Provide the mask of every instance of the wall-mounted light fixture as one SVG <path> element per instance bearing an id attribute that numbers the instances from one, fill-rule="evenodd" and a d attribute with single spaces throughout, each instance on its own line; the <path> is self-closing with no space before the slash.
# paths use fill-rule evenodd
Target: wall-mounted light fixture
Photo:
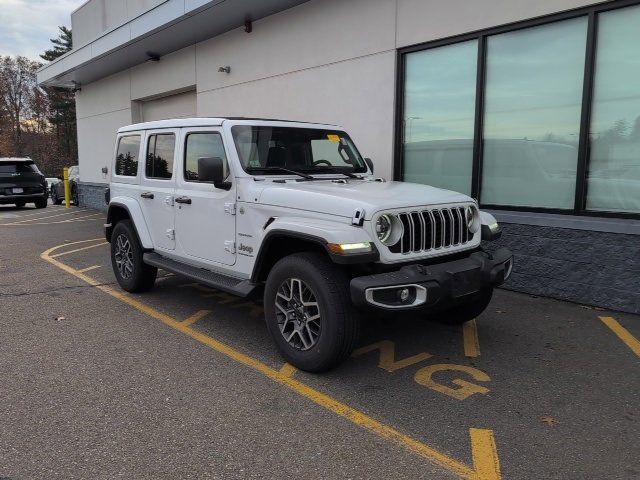
<path id="1" fill-rule="evenodd" d="M 73 86 L 70 90 L 74 93 L 81 91 L 81 84 L 78 82 L 74 80 L 75 81 L 72 81 Z"/>
<path id="2" fill-rule="evenodd" d="M 252 31 L 252 22 L 251 18 L 246 18 L 244 26 L 245 26 L 245 32 L 247 33 L 251 33 Z"/>
<path id="3" fill-rule="evenodd" d="M 160 61 L 160 55 L 156 53 L 149 51 L 146 52 L 147 57 L 148 57 L 146 61 L 149 62 L 156 62 Z"/>
<path id="4" fill-rule="evenodd" d="M 230 74 L 231 70 L 231 67 L 229 66 L 221 66 L 220 68 L 219 66 L 218 72 L 223 73 L 225 73 Z"/>

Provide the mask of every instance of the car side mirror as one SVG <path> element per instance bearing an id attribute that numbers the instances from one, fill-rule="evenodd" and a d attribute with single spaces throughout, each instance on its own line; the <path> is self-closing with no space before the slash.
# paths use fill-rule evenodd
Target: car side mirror
<path id="1" fill-rule="evenodd" d="M 202 157 L 198 159 L 198 181 L 213 183 L 216 188 L 229 190 L 231 186 L 230 182 L 225 182 L 224 167 L 224 162 L 222 158 L 218 157 Z"/>
<path id="2" fill-rule="evenodd" d="M 371 159 L 372 158 L 364 158 L 365 162 L 371 171 L 372 174 L 374 171 L 374 165 Z"/>

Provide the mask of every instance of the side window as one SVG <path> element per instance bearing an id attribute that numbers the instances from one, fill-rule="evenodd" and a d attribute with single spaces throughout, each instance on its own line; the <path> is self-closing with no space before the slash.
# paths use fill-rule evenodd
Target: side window
<path id="1" fill-rule="evenodd" d="M 149 135 L 145 169 L 145 174 L 147 178 L 162 179 L 172 179 L 175 147 L 175 134 L 155 134 Z"/>
<path id="2" fill-rule="evenodd" d="M 135 135 L 133 136 L 124 136 L 119 139 L 118 147 L 116 156 L 115 171 L 115 175 L 135 177 L 137 175 L 138 163 L 138 158 L 141 139 L 139 135 Z"/>
<path id="3" fill-rule="evenodd" d="M 198 132 L 188 134 L 186 139 L 184 171 L 184 179 L 187 181 L 198 182 L 198 159 L 204 157 L 218 157 L 224 160 L 225 176 L 228 176 L 228 165 L 221 134 L 212 132 Z"/>

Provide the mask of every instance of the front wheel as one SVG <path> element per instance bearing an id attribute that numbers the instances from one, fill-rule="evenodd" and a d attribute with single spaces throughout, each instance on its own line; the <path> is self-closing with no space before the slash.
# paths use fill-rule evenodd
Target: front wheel
<path id="1" fill-rule="evenodd" d="M 126 291 L 131 292 L 139 292 L 146 291 L 152 288 L 155 282 L 157 275 L 157 268 L 143 263 L 143 250 L 133 226 L 130 220 L 124 220 L 117 223 L 113 230 L 111 240 L 111 258 L 112 266 L 116 279 L 121 287 Z"/>
<path id="2" fill-rule="evenodd" d="M 458 306 L 452 308 L 438 313 L 436 320 L 441 323 L 451 325 L 459 325 L 475 318 L 485 311 L 491 301 L 494 288 L 488 287 L 473 295 L 471 299 L 467 302 Z"/>
<path id="3" fill-rule="evenodd" d="M 34 201 L 36 208 L 40 209 L 48 207 L 47 206 L 47 199 L 45 198 L 42 199 Z"/>
<path id="4" fill-rule="evenodd" d="M 276 263 L 268 276 L 264 293 L 265 316 L 268 329 L 280 352 L 287 362 L 300 369 L 311 372 L 321 372 L 330 369 L 348 357 L 354 348 L 358 334 L 358 317 L 351 304 L 349 293 L 349 277 L 323 254 L 312 252 L 305 252 L 287 256 Z"/>

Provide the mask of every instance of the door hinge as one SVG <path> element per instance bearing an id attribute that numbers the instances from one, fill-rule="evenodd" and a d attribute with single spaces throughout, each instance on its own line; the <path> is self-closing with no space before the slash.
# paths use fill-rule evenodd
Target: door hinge
<path id="1" fill-rule="evenodd" d="M 172 196 L 166 196 L 164 200 L 165 204 L 168 206 L 173 206 L 174 204 L 174 197 Z"/>
<path id="2" fill-rule="evenodd" d="M 224 204 L 224 209 L 225 213 L 232 215 L 236 215 L 236 203 L 232 202 L 229 202 Z"/>
<path id="3" fill-rule="evenodd" d="M 236 250 L 235 241 L 225 241 L 224 243 L 225 247 L 225 251 L 226 251 L 233 254 L 234 252 L 235 254 Z"/>
<path id="4" fill-rule="evenodd" d="M 170 240 L 174 240 L 175 238 L 175 230 L 173 229 L 167 229 L 166 231 L 166 235 Z"/>

